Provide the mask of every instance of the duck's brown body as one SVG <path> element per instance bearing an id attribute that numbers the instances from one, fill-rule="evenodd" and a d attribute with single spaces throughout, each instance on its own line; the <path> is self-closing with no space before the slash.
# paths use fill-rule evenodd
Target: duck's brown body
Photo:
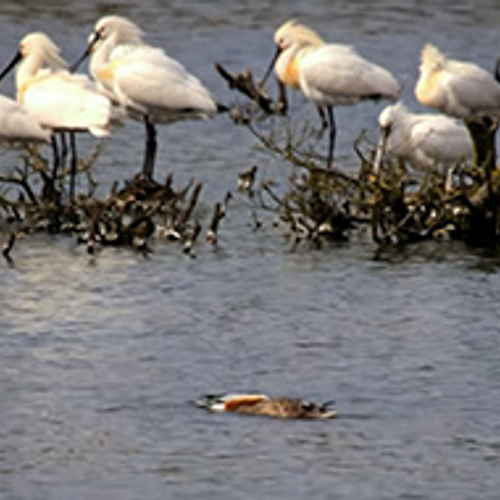
<path id="1" fill-rule="evenodd" d="M 336 411 L 328 407 L 328 403 L 322 404 L 316 404 L 296 398 L 282 397 L 272 397 L 262 394 L 225 394 L 227 395 L 207 396 L 197 402 L 198 405 L 212 412 L 230 412 L 251 415 L 260 415 L 278 418 L 303 419 L 323 419 L 332 418 L 338 415 Z"/>

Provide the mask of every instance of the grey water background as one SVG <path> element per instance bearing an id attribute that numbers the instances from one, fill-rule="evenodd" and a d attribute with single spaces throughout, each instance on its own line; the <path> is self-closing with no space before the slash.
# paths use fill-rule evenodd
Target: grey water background
<path id="1" fill-rule="evenodd" d="M 198 245 L 195 259 L 187 258 L 176 245 L 157 245 L 149 260 L 127 250 L 107 250 L 92 258 L 72 239 L 39 236 L 20 241 L 14 250 L 15 266 L 0 265 L 0 498 L 46 500 L 204 498 L 231 499 L 279 498 L 400 499 L 499 499 L 500 486 L 499 260 L 493 255 L 448 243 L 419 245 L 374 258 L 374 246 L 362 239 L 313 251 L 303 248 L 294 251 L 266 216 L 262 230 L 253 232 L 247 201 L 236 196 L 221 227 L 219 249 Z M 224 103 L 238 100 L 215 73 L 213 63 L 218 61 L 237 71 L 248 66 L 261 75 L 273 53 L 272 32 L 283 21 L 294 16 L 319 30 L 328 40 L 351 44 L 367 57 L 388 67 L 404 85 L 403 98 L 410 107 L 418 109 L 412 94 L 422 44 L 431 40 L 449 54 L 492 68 L 499 53 L 500 1 L 437 1 L 189 2 L 180 1 L 50 2 L 3 0 L 0 6 L 0 66 L 10 60 L 22 35 L 38 29 L 50 33 L 71 62 L 79 55 L 95 20 L 109 11 L 129 16 L 145 30 L 148 41 L 161 46 L 200 78 Z M 248 132 L 222 117 L 207 123 L 182 123 L 160 129 L 157 176 L 172 170 L 179 184 L 192 177 L 204 182 L 203 198 L 207 208 L 235 187 L 237 174 L 257 162 L 261 175 L 286 179 L 286 165 L 254 150 Z M 327 422 L 288 421 L 207 414 L 191 403 L 203 393 L 254 390 L 336 402 L 341 418 Z M 98 162 L 98 178 L 105 186 L 136 173 L 142 159 L 143 133 L 141 125 L 128 122 L 107 144 Z M 339 155 L 346 164 L 357 164 L 350 144 L 363 127 L 376 134 L 376 116 L 384 103 L 338 109 Z M 293 97 L 292 112 L 296 120 L 315 115 L 299 95 Z M 15 163 L 15 152 L 0 152 L 2 171 Z M 78 145 L 83 154 L 93 146 L 92 139 L 81 138 Z M 1 85 L 1 93 L 13 94 L 12 77 Z"/>

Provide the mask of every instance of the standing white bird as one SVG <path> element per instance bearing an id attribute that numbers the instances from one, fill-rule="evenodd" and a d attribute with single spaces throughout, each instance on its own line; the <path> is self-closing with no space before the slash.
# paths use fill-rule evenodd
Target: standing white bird
<path id="1" fill-rule="evenodd" d="M 410 112 L 401 102 L 387 107 L 379 114 L 379 123 L 382 132 L 376 159 L 374 163 L 376 174 L 380 164 L 381 158 L 384 154 L 408 162 L 417 170 L 430 171 L 434 170 L 446 175 L 446 185 L 448 191 L 451 187 L 451 175 L 454 168 L 463 163 L 472 162 L 473 152 L 472 142 L 467 128 L 460 122 L 453 118 L 437 114 L 418 114 Z"/>
<path id="2" fill-rule="evenodd" d="M 97 87 L 87 76 L 71 74 L 66 69 L 66 63 L 60 54 L 60 50 L 46 34 L 38 32 L 26 35 L 21 41 L 16 56 L 0 75 L 0 80 L 19 62 L 16 75 L 17 101 L 25 106 L 36 118 L 42 126 L 56 132 L 70 132 L 72 152 L 70 186 L 70 199 L 74 196 L 74 185 L 77 165 L 76 148 L 73 132 L 87 131 L 97 137 L 108 136 L 111 117 L 111 102 L 97 88 Z M 57 155 L 55 138 L 53 142 L 55 154 Z M 56 160 L 55 170 L 58 164 Z"/>
<path id="3" fill-rule="evenodd" d="M 436 109 L 448 115 L 464 119 L 473 119 L 488 116 L 500 116 L 500 85 L 490 73 L 473 63 L 449 59 L 432 44 L 426 44 L 421 53 L 420 75 L 415 88 L 415 94 L 418 101 L 422 104 Z"/>
<path id="4" fill-rule="evenodd" d="M 11 143 L 49 142 L 51 138 L 51 130 L 43 129 L 37 119 L 26 108 L 10 98 L 0 95 L 0 142 Z"/>
<path id="5" fill-rule="evenodd" d="M 124 108 L 129 116 L 144 123 L 146 132 L 146 146 L 143 167 L 143 176 L 152 179 L 157 145 L 155 124 L 168 123 L 186 119 L 201 119 L 206 118 L 218 111 L 218 106 L 208 91 L 197 78 L 187 72 L 181 64 L 167 56 L 162 49 L 153 47 L 144 43 L 142 31 L 136 24 L 121 16 L 106 16 L 97 21 L 86 51 L 77 63 L 91 55 L 90 71 L 110 97 Z"/>
<path id="6" fill-rule="evenodd" d="M 294 21 L 287 21 L 275 32 L 274 39 L 277 46 L 277 52 L 271 63 L 279 80 L 284 84 L 293 88 L 300 89 L 307 98 L 314 103 L 319 111 L 324 127 L 329 126 L 330 131 L 327 167 L 332 166 L 336 134 L 336 127 L 334 118 L 333 107 L 337 105 L 351 105 L 363 100 L 385 98 L 395 99 L 399 96 L 400 86 L 392 74 L 385 69 L 368 61 L 358 54 L 352 47 L 338 44 L 327 44 L 317 33 L 305 26 Z"/>

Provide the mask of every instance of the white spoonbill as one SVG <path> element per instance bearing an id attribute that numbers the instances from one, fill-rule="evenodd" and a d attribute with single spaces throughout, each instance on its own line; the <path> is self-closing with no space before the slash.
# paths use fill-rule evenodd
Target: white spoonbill
<path id="1" fill-rule="evenodd" d="M 399 96 L 400 86 L 392 74 L 385 69 L 368 61 L 358 54 L 352 47 L 338 44 L 328 44 L 316 33 L 307 27 L 292 20 L 285 23 L 275 32 L 274 39 L 277 46 L 277 52 L 271 64 L 280 82 L 290 87 L 300 89 L 308 99 L 314 103 L 318 109 L 324 126 L 328 125 L 330 130 L 328 156 L 328 167 L 332 166 L 336 132 L 333 107 L 337 105 L 351 105 L 363 100 L 385 98 L 395 99 Z"/>
<path id="2" fill-rule="evenodd" d="M 0 142 L 11 143 L 49 142 L 51 138 L 51 133 L 49 130 L 42 128 L 38 121 L 26 108 L 10 98 L 0 95 Z"/>
<path id="3" fill-rule="evenodd" d="M 197 78 L 187 72 L 181 64 L 167 56 L 163 50 L 146 44 L 143 40 L 143 34 L 138 26 L 126 18 L 119 16 L 106 16 L 97 21 L 85 52 L 77 64 L 90 55 L 90 72 L 112 99 L 124 107 L 129 116 L 144 123 L 146 134 L 146 146 L 143 167 L 143 176 L 152 179 L 157 145 L 155 124 L 170 123 L 180 120 L 206 118 L 218 111 L 218 106 L 208 91 Z"/>
<path id="4" fill-rule="evenodd" d="M 460 121 L 444 115 L 434 114 L 418 114 L 410 112 L 401 102 L 387 107 L 379 114 L 379 122 L 382 132 L 379 148 L 377 155 L 386 155 L 409 162 L 416 170 L 437 170 L 446 175 L 446 183 L 447 189 L 451 188 L 451 178 L 452 169 L 462 163 L 471 162 L 473 157 L 473 148 L 471 138 L 467 129 Z M 375 169 L 378 170 L 380 159 L 375 161 Z"/>
<path id="5" fill-rule="evenodd" d="M 111 117 L 111 102 L 98 89 L 95 83 L 85 76 L 69 73 L 66 69 L 66 63 L 60 54 L 59 49 L 46 34 L 39 32 L 27 34 L 21 41 L 16 56 L 0 75 L 0 80 L 19 62 L 16 77 L 17 101 L 25 106 L 36 118 L 42 126 L 56 132 L 78 132 L 87 131 L 98 138 L 108 135 Z M 74 194 L 74 186 L 77 163 L 74 136 L 70 133 L 72 152 L 70 194 L 71 199 Z"/>
<path id="6" fill-rule="evenodd" d="M 500 116 L 500 85 L 490 73 L 473 63 L 449 59 L 432 44 L 425 44 L 421 54 L 420 75 L 415 88 L 415 96 L 421 104 L 434 108 L 448 115 L 464 119 L 473 119 L 488 116 Z"/>

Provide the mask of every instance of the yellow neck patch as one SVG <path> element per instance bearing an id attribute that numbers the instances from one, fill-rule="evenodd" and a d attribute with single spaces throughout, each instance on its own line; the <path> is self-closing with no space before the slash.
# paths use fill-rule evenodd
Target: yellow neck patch
<path id="1" fill-rule="evenodd" d="M 427 75 L 422 75 L 419 80 L 415 89 L 415 94 L 419 102 L 424 105 L 432 107 L 435 99 L 436 91 L 439 85 L 440 73 L 438 70 Z"/>
<path id="2" fill-rule="evenodd" d="M 52 75 L 44 73 L 43 74 L 39 74 L 25 80 L 20 84 L 18 84 L 17 91 L 17 101 L 23 105 L 25 100 L 25 95 L 29 88 L 46 79 Z"/>
<path id="3" fill-rule="evenodd" d="M 287 65 L 282 75 L 280 75 L 280 78 L 284 84 L 295 88 L 299 88 L 299 75 L 298 60 L 295 56 Z"/>
<path id="4" fill-rule="evenodd" d="M 100 67 L 96 70 L 96 76 L 98 80 L 104 83 L 108 83 L 112 82 L 114 78 L 114 74 L 117 64 L 112 62 L 104 65 Z"/>

